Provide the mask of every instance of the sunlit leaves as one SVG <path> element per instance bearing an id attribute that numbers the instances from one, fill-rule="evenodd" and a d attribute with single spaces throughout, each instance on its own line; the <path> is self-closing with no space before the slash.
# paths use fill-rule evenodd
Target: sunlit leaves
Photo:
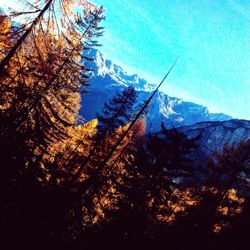
<path id="1" fill-rule="evenodd" d="M 166 190 L 162 189 L 159 190 L 157 196 L 155 197 L 151 195 L 148 202 L 148 207 L 150 216 L 154 221 L 154 223 L 158 223 L 162 224 L 171 225 L 176 222 L 178 222 L 178 217 L 188 216 L 189 212 L 189 208 L 197 205 L 200 199 L 196 192 L 194 188 L 189 188 L 181 190 L 177 188 L 170 192 Z"/>
<path id="2" fill-rule="evenodd" d="M 87 82 L 89 75 L 89 71 L 84 69 L 84 60 L 82 60 L 82 49 L 88 49 L 92 39 L 98 34 L 93 30 L 98 29 L 98 24 L 102 19 L 102 9 L 96 7 L 89 10 L 88 17 L 77 13 L 73 6 L 77 6 L 82 8 L 82 14 L 87 2 L 85 1 L 70 0 L 60 1 L 54 0 L 45 2 L 38 1 L 30 5 L 31 10 L 39 10 L 36 18 L 32 19 L 35 14 L 29 11 L 25 13 L 19 13 L 25 16 L 31 15 L 31 23 L 26 28 L 22 25 L 14 27 L 10 20 L 5 16 L 1 16 L 1 39 L 0 46 L 2 46 L 2 61 L 7 58 L 7 66 L 1 72 L 1 96 L 0 100 L 1 118 L 1 131 L 2 139 L 11 137 L 15 140 L 18 136 L 21 144 L 28 146 L 28 151 L 34 151 L 36 157 L 41 157 L 51 146 L 56 141 L 63 141 L 70 136 L 68 127 L 76 125 L 80 116 L 76 115 L 79 108 L 80 94 L 84 88 L 88 86 Z M 81 19 L 81 25 L 86 25 L 80 29 L 77 28 Z M 60 6 L 62 13 L 54 9 Z M 19 14 L 17 13 L 11 13 L 11 17 Z M 34 164 L 35 159 L 31 159 L 31 165 Z M 63 11 L 67 7 L 67 15 Z"/>
<path id="3" fill-rule="evenodd" d="M 83 221 L 85 228 L 90 223 L 99 225 L 104 222 L 106 223 L 110 220 L 112 220 L 112 216 L 109 215 L 120 210 L 120 203 L 122 202 L 129 201 L 125 190 L 130 178 L 134 178 L 138 177 L 134 173 L 132 167 L 133 158 L 131 154 L 134 147 L 134 144 L 138 138 L 142 135 L 145 127 L 145 123 L 141 121 L 138 121 L 135 126 L 125 138 L 124 140 L 114 153 L 106 165 L 98 174 L 99 178 L 95 182 L 95 187 L 90 187 L 90 190 L 95 189 L 88 203 L 84 200 L 87 198 L 83 196 L 83 211 L 85 220 L 88 216 L 89 219 Z M 129 124 L 128 124 L 123 127 L 120 127 L 105 139 L 105 142 L 109 145 L 114 144 L 121 134 L 125 132 Z M 103 152 L 99 152 L 100 157 L 105 154 L 105 150 L 109 150 L 107 146 L 102 148 Z"/>
<path id="4" fill-rule="evenodd" d="M 243 211 L 245 204 L 245 198 L 237 196 L 237 191 L 234 189 L 229 189 L 224 197 L 224 198 L 221 203 L 217 208 L 216 210 L 218 219 L 218 222 L 213 225 L 213 230 L 216 234 L 222 231 L 231 227 L 233 219 L 237 219 L 237 215 L 238 217 Z"/>

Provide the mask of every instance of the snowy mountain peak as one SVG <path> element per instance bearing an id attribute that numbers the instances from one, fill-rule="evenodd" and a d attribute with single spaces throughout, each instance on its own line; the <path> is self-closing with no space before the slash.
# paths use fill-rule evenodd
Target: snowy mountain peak
<path id="1" fill-rule="evenodd" d="M 93 49 L 89 51 L 88 56 L 93 58 L 93 61 L 90 61 L 87 66 L 93 70 L 90 82 L 91 86 L 88 94 L 82 96 L 82 105 L 80 113 L 86 120 L 89 120 L 95 118 L 95 114 L 100 111 L 104 103 L 108 101 L 117 93 L 126 87 L 131 86 L 135 87 L 138 96 L 136 105 L 140 104 L 150 96 L 151 92 L 155 89 L 155 85 L 149 83 L 145 80 L 141 78 L 136 74 L 130 75 L 120 67 L 105 58 L 98 50 Z M 158 91 L 150 103 L 149 110 L 146 120 L 148 131 L 155 131 L 159 130 L 162 122 L 163 121 L 166 127 L 170 128 L 175 127 L 179 127 L 185 125 L 191 125 L 199 122 L 210 121 L 221 121 L 230 119 L 233 117 L 220 113 L 210 113 L 207 108 L 201 105 L 190 102 L 188 102 L 176 97 L 170 97 L 165 93 Z"/>
<path id="2" fill-rule="evenodd" d="M 122 86 L 134 86 L 136 90 L 141 91 L 152 91 L 155 87 L 155 85 L 149 83 L 145 80 L 141 78 L 136 74 L 130 75 L 119 66 L 115 64 L 112 63 L 112 61 L 108 60 L 101 54 L 99 50 L 93 49 L 91 49 L 88 54 L 89 57 L 94 59 L 93 63 L 90 64 L 90 66 L 93 70 L 93 78 L 97 76 L 99 76 L 105 78 L 110 78 L 112 79 Z"/>

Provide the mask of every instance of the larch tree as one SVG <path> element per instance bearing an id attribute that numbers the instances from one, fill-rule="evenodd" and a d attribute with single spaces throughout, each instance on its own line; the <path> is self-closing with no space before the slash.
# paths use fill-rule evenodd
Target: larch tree
<path id="1" fill-rule="evenodd" d="M 2 54 L 1 73 L 1 115 L 1 149 L 3 149 L 7 165 L 14 165 L 13 156 L 18 165 L 27 168 L 29 164 L 36 166 L 53 141 L 63 140 L 68 137 L 67 128 L 77 123 L 78 118 L 77 113 L 79 106 L 80 94 L 87 85 L 90 70 L 84 66 L 84 60 L 91 60 L 81 52 L 97 44 L 92 38 L 100 36 L 103 29 L 97 26 L 102 19 L 103 9 L 97 7 L 86 1 L 46 1 L 46 6 L 42 9 L 37 17 L 29 26 L 25 25 L 12 29 L 10 19 L 3 15 L 1 24 L 4 30 L 4 39 L 9 41 L 10 45 L 4 41 L 6 51 Z M 72 10 L 75 6 L 83 4 L 83 14 L 75 14 Z M 38 11 L 41 1 L 31 5 L 34 12 Z M 12 13 L 17 17 L 28 12 Z M 19 151 L 19 157 L 14 156 Z"/>
<path id="2" fill-rule="evenodd" d="M 98 26 L 102 19 L 104 10 L 86 1 L 76 0 L 51 0 L 49 1 L 36 1 L 31 5 L 31 10 L 13 13 L 9 15 L 1 14 L 0 21 L 0 44 L 1 48 L 0 77 L 1 82 L 0 113 L 1 120 L 0 131 L 0 144 L 2 160 L 1 167 L 1 207 L 5 211 L 3 215 L 8 219 L 16 215 L 4 209 L 8 204 L 24 212 L 28 222 L 23 222 L 21 218 L 15 218 L 15 223 L 12 227 L 23 224 L 26 234 L 29 229 L 28 220 L 37 225 L 36 229 L 45 234 L 48 228 L 55 232 L 59 231 L 60 221 L 67 215 L 68 207 L 66 196 L 54 185 L 48 181 L 60 179 L 60 171 L 54 171 L 53 164 L 45 159 L 49 155 L 53 158 L 55 144 L 60 142 L 68 145 L 67 139 L 77 134 L 70 129 L 76 126 L 78 122 L 78 112 L 80 96 L 88 85 L 90 69 L 85 67 L 85 60 L 92 60 L 85 56 L 85 52 L 98 43 L 92 39 L 99 37 L 102 33 L 102 28 Z M 27 16 L 26 23 L 16 24 L 11 20 L 16 16 Z M 26 15 L 39 13 L 34 20 Z M 4 224 L 0 230 L 4 233 Z M 77 6 L 79 13 L 74 12 Z M 45 225 L 39 229 L 40 224 Z M 43 188 L 48 183 L 47 187 Z"/>
<path id="3" fill-rule="evenodd" d="M 124 89 L 122 93 L 118 93 L 109 103 L 104 103 L 103 113 L 97 115 L 98 119 L 97 133 L 93 138 L 93 148 L 85 158 L 82 163 L 81 166 L 72 178 L 72 181 L 77 180 L 81 173 L 86 169 L 90 167 L 94 173 L 98 172 L 101 164 L 102 164 L 105 158 L 110 152 L 113 145 L 120 137 L 117 134 L 111 144 L 108 140 L 112 134 L 114 136 L 115 131 L 118 127 L 123 126 L 130 122 L 133 106 L 135 102 L 136 98 L 136 93 L 134 87 L 129 87 Z"/>

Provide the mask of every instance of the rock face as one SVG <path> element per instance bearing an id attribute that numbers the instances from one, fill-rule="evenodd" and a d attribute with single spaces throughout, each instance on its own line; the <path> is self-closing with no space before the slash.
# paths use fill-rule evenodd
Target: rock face
<path id="1" fill-rule="evenodd" d="M 98 50 L 91 49 L 88 56 L 94 59 L 91 63 L 90 61 L 87 66 L 93 70 L 92 76 L 90 82 L 91 86 L 88 90 L 89 93 L 82 96 L 82 103 L 80 111 L 80 114 L 84 119 L 89 120 L 96 117 L 96 112 L 100 112 L 101 109 L 104 103 L 110 100 L 116 93 L 121 91 L 126 87 L 131 86 L 135 87 L 138 96 L 136 105 L 140 104 L 150 96 L 151 92 L 155 89 L 155 85 L 149 83 L 135 74 L 133 75 L 129 75 L 120 67 L 114 64 L 110 60 L 106 60 Z M 207 108 L 197 104 L 183 101 L 183 100 L 175 97 L 171 97 L 164 93 L 159 91 L 153 99 L 150 105 L 146 122 L 148 131 L 153 132 L 159 130 L 162 120 L 168 128 L 194 124 L 198 122 L 207 121 L 218 121 L 231 119 L 232 117 L 221 113 L 217 114 L 210 113 Z"/>
<path id="2" fill-rule="evenodd" d="M 193 138 L 198 137 L 199 150 L 203 152 L 203 154 L 207 155 L 211 154 L 214 150 L 218 149 L 222 149 L 224 145 L 236 145 L 241 142 L 250 139 L 250 121 L 244 120 L 230 120 L 226 121 L 203 122 L 192 125 L 180 127 L 179 129 L 186 134 L 189 138 Z"/>
<path id="3" fill-rule="evenodd" d="M 192 125 L 180 127 L 178 129 L 186 134 L 189 138 L 197 138 L 198 148 L 193 153 L 191 157 L 193 158 L 194 171 L 193 175 L 197 177 L 196 182 L 201 183 L 206 177 L 207 172 L 208 174 L 207 163 L 208 157 L 212 157 L 215 150 L 221 151 L 224 145 L 233 146 L 250 139 L 250 121 L 244 120 L 230 120 L 218 122 L 219 121 L 207 122 L 203 122 Z"/>

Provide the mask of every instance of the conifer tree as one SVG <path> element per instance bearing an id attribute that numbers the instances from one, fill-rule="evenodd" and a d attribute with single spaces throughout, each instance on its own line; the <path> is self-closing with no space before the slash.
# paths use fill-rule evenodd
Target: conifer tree
<path id="1" fill-rule="evenodd" d="M 41 16 L 29 32 L 29 35 L 22 40 L 18 40 L 19 31 L 15 29 L 11 29 L 11 25 L 6 25 L 6 16 L 3 17 L 2 27 L 6 26 L 8 30 L 4 32 L 4 39 L 10 41 L 13 45 L 20 43 L 5 68 L 6 74 L 2 77 L 1 90 L 3 94 L 1 97 L 1 134 L 0 145 L 4 152 L 6 164 L 13 167 L 17 162 L 19 169 L 27 165 L 27 160 L 30 159 L 28 164 L 36 165 L 49 147 L 50 143 L 56 140 L 63 140 L 69 136 L 66 128 L 77 123 L 77 111 L 79 107 L 79 94 L 82 90 L 82 87 L 87 86 L 88 72 L 90 71 L 83 65 L 84 61 L 89 59 L 82 54 L 82 50 L 96 44 L 91 38 L 101 36 L 101 28 L 98 27 L 98 23 L 103 19 L 102 15 L 103 9 L 95 7 L 85 11 L 84 16 L 76 15 L 70 10 L 67 16 L 71 13 L 72 22 L 65 16 L 58 21 L 55 16 L 46 15 Z M 73 1 L 65 1 L 61 7 L 64 14 L 66 5 L 76 3 Z M 59 29 L 57 24 L 60 20 L 69 30 Z M 8 46 L 2 55 L 7 51 L 12 46 Z M 47 11 L 53 12 L 50 6 Z M 74 18 L 75 24 L 72 23 Z M 6 57 L 2 59 L 4 61 Z"/>
<path id="2" fill-rule="evenodd" d="M 96 225 L 103 226 L 110 222 L 117 219 L 117 215 L 123 211 L 125 203 L 130 205 L 131 201 L 127 190 L 131 188 L 131 179 L 137 178 L 137 170 L 132 168 L 133 155 L 136 150 L 136 142 L 142 135 L 145 127 L 143 122 L 139 121 L 134 128 L 125 139 L 122 145 L 117 150 L 114 155 L 107 164 L 105 168 L 99 170 L 95 177 L 93 184 L 91 186 L 88 178 L 82 178 L 83 186 L 85 181 L 88 182 L 88 188 L 84 190 L 79 187 L 79 188 L 82 193 L 81 204 L 80 208 L 82 212 L 81 217 L 85 219 L 82 221 L 85 231 Z M 111 143 L 116 140 L 116 136 L 122 133 L 128 126 L 128 124 L 115 130 L 109 138 L 106 138 L 106 142 Z M 84 172 L 88 175 L 90 173 Z M 79 223 L 81 220 L 77 219 Z M 92 179 L 92 176 L 88 177 Z"/>
<path id="3" fill-rule="evenodd" d="M 166 129 L 162 122 L 162 138 L 157 138 L 162 147 L 160 145 L 161 153 L 166 152 L 165 160 L 159 158 L 160 164 L 163 168 L 163 170 L 168 172 L 168 174 L 174 177 L 189 175 L 192 170 L 192 152 L 194 152 L 197 147 L 197 143 L 196 142 L 198 138 L 189 139 L 184 133 L 175 128 L 170 130 Z"/>
<path id="4" fill-rule="evenodd" d="M 186 135 L 180 131 L 176 129 L 166 129 L 162 123 L 162 128 L 161 132 L 149 135 L 147 139 L 145 144 L 141 148 L 138 161 L 142 163 L 142 171 L 146 171 L 149 175 L 154 174 L 152 175 L 162 174 L 168 177 L 170 181 L 173 178 L 182 177 L 190 175 L 192 168 L 192 161 L 191 154 L 195 149 L 197 147 L 196 142 L 196 138 L 192 139 L 188 139 Z"/>
<path id="5" fill-rule="evenodd" d="M 103 109 L 102 108 L 102 113 L 97 116 L 99 122 L 98 129 L 98 133 L 100 134 L 104 134 L 112 132 L 117 128 L 121 126 L 123 126 L 130 122 L 133 113 L 133 109 L 136 99 L 136 93 L 134 88 L 132 87 L 127 87 L 129 88 L 125 88 L 123 92 L 118 94 L 114 97 L 112 99 L 109 103 L 105 103 Z"/>
<path id="6" fill-rule="evenodd" d="M 213 156 L 209 160 L 208 166 L 210 171 L 210 173 L 207 181 L 207 185 L 211 186 L 215 186 L 223 190 L 226 190 L 230 188 L 236 188 L 240 190 L 244 190 L 247 186 L 247 180 L 250 173 L 249 169 L 250 165 L 249 166 L 250 158 L 250 140 L 248 140 L 237 145 L 232 145 L 230 146 L 224 145 L 224 147 L 221 151 L 217 150 L 215 151 Z"/>
<path id="7" fill-rule="evenodd" d="M 4 209 L 9 203 L 16 211 L 25 211 L 24 216 L 28 218 L 26 222 L 31 221 L 34 227 L 41 235 L 49 235 L 52 231 L 56 236 L 64 225 L 62 221 L 67 215 L 68 203 L 67 196 L 71 200 L 68 190 L 60 190 L 57 182 L 62 179 L 61 168 L 53 168 L 55 160 L 53 149 L 56 143 L 66 143 L 68 138 L 72 136 L 71 129 L 79 122 L 77 113 L 79 105 L 80 94 L 84 88 L 88 86 L 87 82 L 90 70 L 86 68 L 84 64 L 89 58 L 82 53 L 98 43 L 92 39 L 101 35 L 102 29 L 98 26 L 102 18 L 103 9 L 88 3 L 82 15 L 73 13 L 73 4 L 83 1 L 61 1 L 61 18 L 57 19 L 53 7 L 54 1 L 45 1 L 52 4 L 29 29 L 24 24 L 19 27 L 13 27 L 11 20 L 7 15 L 1 16 L 0 24 L 1 36 L 0 45 L 2 49 L 0 56 L 2 60 L 1 69 L 1 80 L 0 115 L 1 119 L 0 132 L 0 146 L 2 158 L 0 183 L 1 187 L 1 212 L 4 208 L 3 216 L 13 219 L 14 223 L 7 226 L 14 227 L 23 224 L 23 235 L 29 231 L 29 226 L 14 214 Z M 1 232 L 4 232 L 4 226 L 1 225 Z M 53 162 L 49 162 L 49 156 Z"/>
<path id="8" fill-rule="evenodd" d="M 107 141 L 117 128 L 126 124 L 130 122 L 133 106 L 136 99 L 136 93 L 134 87 L 129 87 L 124 89 L 122 93 L 118 93 L 109 103 L 104 103 L 103 113 L 98 115 L 98 122 L 97 133 L 93 140 L 94 146 L 92 150 L 90 151 L 88 156 L 83 160 L 82 165 L 78 170 L 74 176 L 73 175 L 72 181 L 76 180 L 84 169 L 86 168 L 88 164 L 98 169 L 98 167 L 109 153 L 113 145 L 119 137 L 119 135 L 115 137 L 116 139 L 111 143 Z M 95 173 L 98 170 L 94 170 Z"/>

